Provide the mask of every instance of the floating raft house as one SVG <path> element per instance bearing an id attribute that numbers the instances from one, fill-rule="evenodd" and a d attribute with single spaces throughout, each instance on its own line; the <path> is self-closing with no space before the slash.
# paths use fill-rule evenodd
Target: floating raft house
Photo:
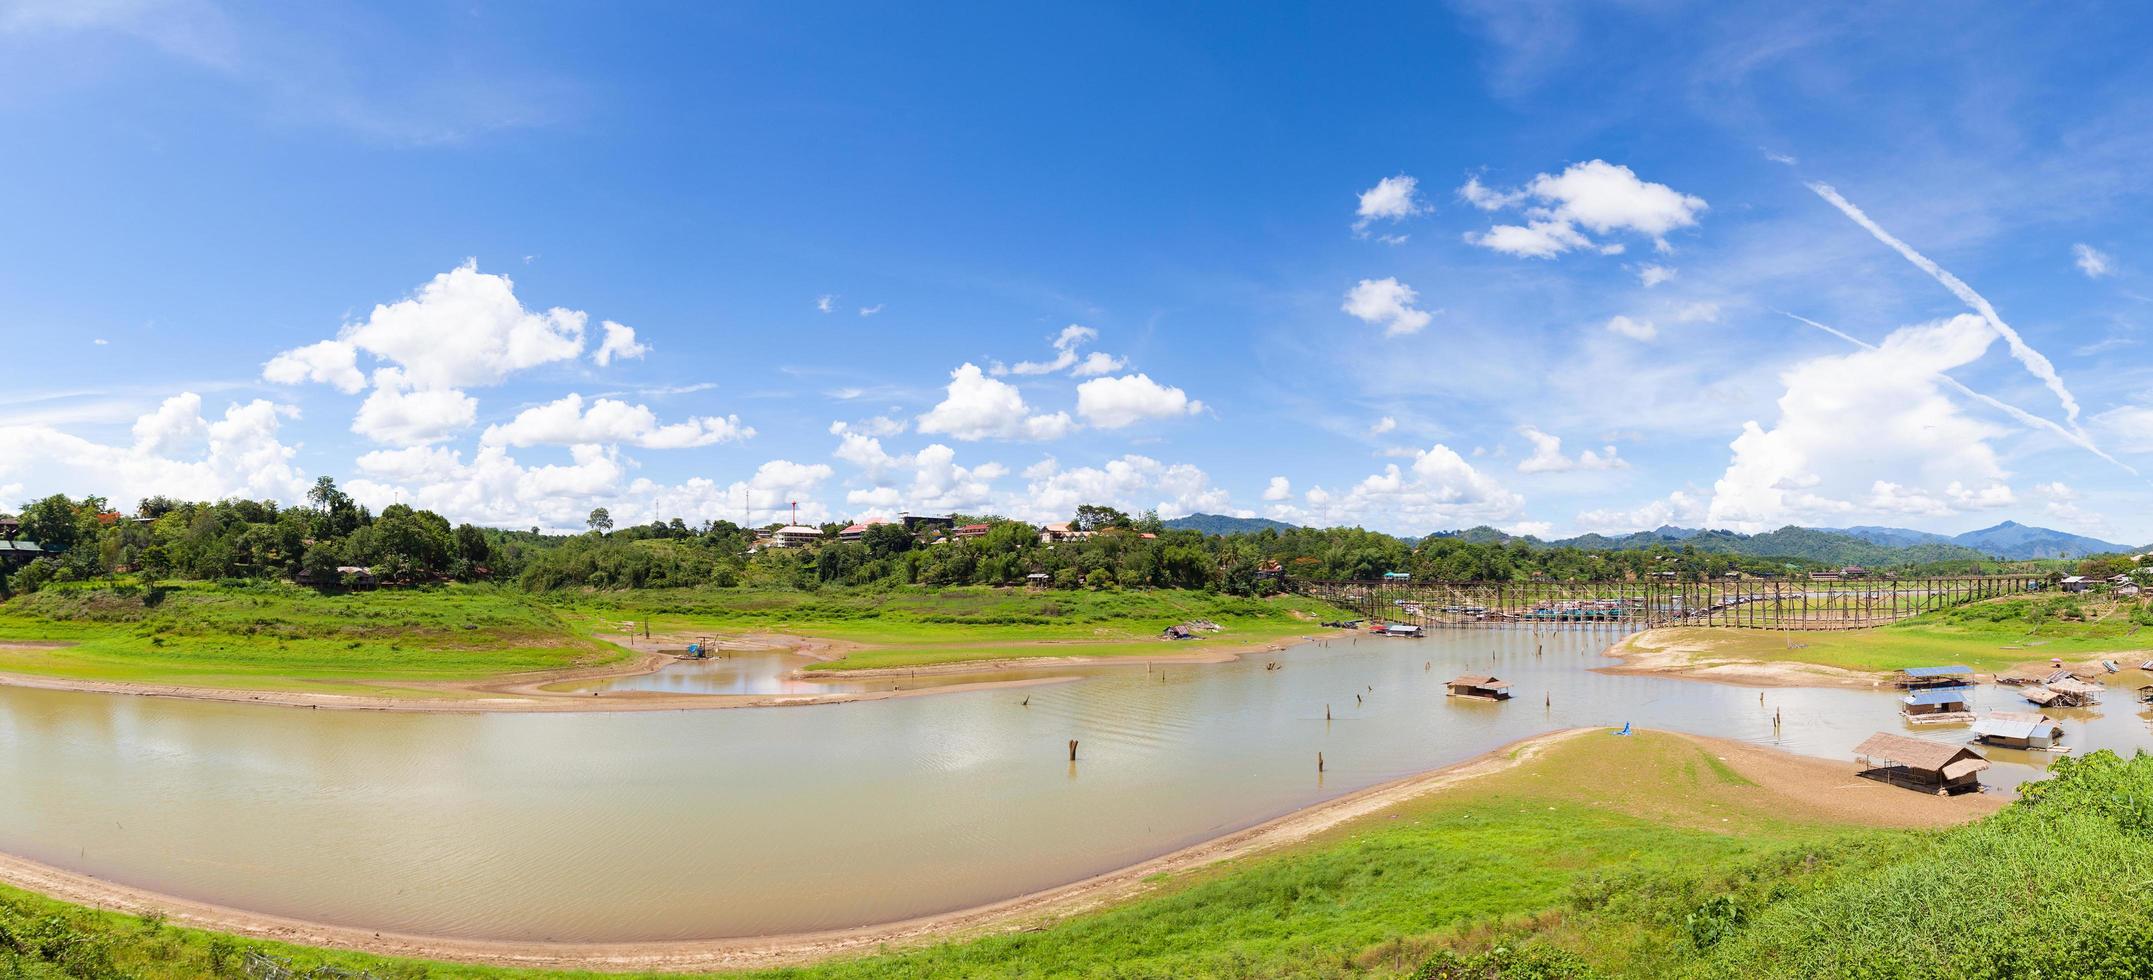
<path id="1" fill-rule="evenodd" d="M 1963 665 L 1938 666 L 1907 668 L 1900 670 L 1894 679 L 1895 686 L 1912 690 L 1941 687 L 1964 686 L 1970 682 L 1973 672 L 1971 668 Z"/>
<path id="2" fill-rule="evenodd" d="M 1865 767 L 1859 775 L 1899 786 L 1945 795 L 1980 791 L 1978 773 L 1990 767 L 1989 762 L 1973 749 L 1890 733 L 1876 733 L 1855 748 L 1855 756 Z"/>
<path id="3" fill-rule="evenodd" d="M 1447 696 L 1472 698 L 1495 701 L 1505 700 L 1511 697 L 1509 690 L 1511 685 L 1492 676 L 1478 675 L 1465 675 L 1447 682 Z"/>
<path id="4" fill-rule="evenodd" d="M 1976 740 L 1990 745 L 2027 750 L 2055 750 L 2063 735 L 2063 729 L 2051 719 L 2037 712 L 1993 712 L 1983 716 L 1973 727 Z"/>
<path id="5" fill-rule="evenodd" d="M 1974 721 L 1974 716 L 1968 704 L 1973 688 L 1964 686 L 1917 689 L 1903 698 L 1901 711 L 1909 723 L 1920 725 L 1962 723 Z"/>

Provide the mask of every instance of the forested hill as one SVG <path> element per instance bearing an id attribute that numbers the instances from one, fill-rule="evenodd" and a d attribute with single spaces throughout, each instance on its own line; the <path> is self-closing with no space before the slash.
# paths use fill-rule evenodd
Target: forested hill
<path id="1" fill-rule="evenodd" d="M 1932 542 L 1897 545 L 1880 543 L 1840 532 L 1790 526 L 1750 536 L 1731 531 L 1666 528 L 1616 537 L 1591 534 L 1549 543 L 1554 546 L 1594 550 L 1626 550 L 1657 547 L 1691 548 L 1699 552 L 1758 558 L 1772 557 L 1841 565 L 1886 566 L 1980 561 L 1991 556 L 1981 550 L 1947 542 Z"/>
<path id="2" fill-rule="evenodd" d="M 1295 529 L 1297 525 L 1266 518 L 1240 517 L 1202 513 L 1195 513 L 1187 516 L 1163 521 L 1164 527 L 1175 530 L 1194 530 L 1207 535 L 1225 536 L 1257 533 L 1267 529 L 1285 531 Z"/>

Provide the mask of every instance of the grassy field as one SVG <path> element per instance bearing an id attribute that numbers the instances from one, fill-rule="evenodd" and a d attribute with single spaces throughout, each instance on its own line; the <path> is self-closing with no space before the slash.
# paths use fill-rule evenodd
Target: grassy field
<path id="1" fill-rule="evenodd" d="M 1342 614 L 1302 598 L 1256 600 L 1180 591 L 1044 592 L 987 588 L 797 591 L 736 589 L 656 590 L 533 594 L 511 588 L 461 585 L 330 594 L 283 584 L 181 583 L 149 593 L 137 588 L 59 587 L 0 603 L 0 671 L 97 681 L 384 696 L 459 696 L 455 691 L 426 685 L 625 661 L 631 654 L 602 638 L 641 629 L 675 634 L 781 632 L 843 641 L 858 648 L 825 670 L 1039 656 L 1159 656 L 1254 644 L 1320 631 L 1317 620 Z M 1227 628 L 1188 642 L 1157 639 L 1164 626 L 1193 619 L 1210 619 Z"/>
<path id="2" fill-rule="evenodd" d="M 1043 591 L 976 587 L 801 592 L 785 590 L 649 590 L 585 594 L 565 600 L 594 633 L 648 621 L 653 633 L 731 635 L 774 631 L 860 644 L 843 658 L 813 668 L 827 670 L 913 666 L 1041 656 L 1153 657 L 1252 645 L 1321 632 L 1320 621 L 1350 615 L 1320 602 L 1291 596 L 1251 599 L 1189 591 Z M 1183 641 L 1160 641 L 1159 634 L 1166 626 L 1193 620 L 1210 620 L 1225 629 Z"/>
<path id="3" fill-rule="evenodd" d="M 1665 631 L 1685 645 L 1703 646 L 1708 657 L 1812 663 L 1863 671 L 1888 671 L 1911 666 L 1958 664 L 1993 672 L 2019 664 L 2056 658 L 2075 661 L 2113 654 L 2141 652 L 2153 655 L 2153 605 L 2056 597 L 2016 597 L 1983 602 L 1931 614 L 1889 626 L 1863 630 L 1799 632 L 1695 627 Z"/>
<path id="4" fill-rule="evenodd" d="M 625 650 L 590 638 L 554 609 L 518 591 L 479 586 L 327 594 L 288 585 L 187 583 L 164 587 L 154 597 L 138 589 L 54 588 L 0 603 L 0 671 L 92 680 L 360 694 L 441 696 L 438 690 L 399 688 L 397 682 L 470 680 L 508 673 L 591 665 L 626 659 Z"/>

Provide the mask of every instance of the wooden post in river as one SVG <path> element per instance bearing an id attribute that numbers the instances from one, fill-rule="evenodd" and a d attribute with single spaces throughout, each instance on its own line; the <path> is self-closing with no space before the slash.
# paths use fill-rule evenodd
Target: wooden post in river
<path id="1" fill-rule="evenodd" d="M 1068 743 L 1069 760 L 1072 762 L 1077 761 L 1079 740 L 1071 739 Z"/>
<path id="2" fill-rule="evenodd" d="M 1317 767 L 1319 774 L 1323 772 L 1325 768 L 1323 753 L 1320 750 L 1317 754 Z"/>

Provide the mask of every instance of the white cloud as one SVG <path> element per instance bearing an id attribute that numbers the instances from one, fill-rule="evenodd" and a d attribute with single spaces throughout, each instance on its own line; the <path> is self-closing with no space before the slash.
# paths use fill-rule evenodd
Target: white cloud
<path id="1" fill-rule="evenodd" d="M 1163 516 L 1179 516 L 1197 512 L 1222 512 L 1232 510 L 1230 494 L 1211 485 L 1207 473 L 1191 464 L 1165 464 L 1150 458 L 1130 453 L 1099 466 L 1065 470 L 1051 457 L 1024 470 L 1028 483 L 1022 497 L 1005 502 L 1005 512 L 1034 521 L 1068 520 L 1079 504 L 1092 503 L 1114 506 L 1127 510 L 1157 509 Z"/>
<path id="2" fill-rule="evenodd" d="M 836 296 L 832 294 L 825 294 L 817 297 L 815 301 L 815 308 L 820 312 L 826 314 L 834 312 Z"/>
<path id="3" fill-rule="evenodd" d="M 375 389 L 362 403 L 350 427 L 353 432 L 380 443 L 403 446 L 420 445 L 444 440 L 469 427 L 476 420 L 477 400 L 454 388 L 412 389 L 395 368 L 384 368 L 374 374 Z"/>
<path id="4" fill-rule="evenodd" d="M 2153 453 L 2153 406 L 2130 405 L 2113 408 L 2094 417 L 2094 425 L 2114 441 L 2119 451 L 2131 453 Z"/>
<path id="5" fill-rule="evenodd" d="M 1459 198 L 1484 211 L 1494 211 L 1513 206 L 1522 201 L 1528 196 L 1526 191 L 1497 192 L 1483 185 L 1476 176 L 1471 177 L 1457 191 Z"/>
<path id="6" fill-rule="evenodd" d="M 1394 417 L 1388 416 L 1383 416 L 1369 428 L 1370 435 L 1382 435 L 1395 430 L 1398 424 Z"/>
<path id="7" fill-rule="evenodd" d="M 1717 303 L 1706 301 L 1697 301 L 1682 305 L 1675 310 L 1673 319 L 1679 323 L 1718 322 L 1721 310 Z"/>
<path id="8" fill-rule="evenodd" d="M 1358 196 L 1357 219 L 1353 226 L 1355 233 L 1365 236 L 1367 228 L 1377 220 L 1396 222 L 1431 210 L 1417 196 L 1417 179 L 1403 174 L 1385 178 Z M 1386 243 L 1395 244 L 1404 241 L 1403 236 L 1385 236 Z"/>
<path id="9" fill-rule="evenodd" d="M 1283 501 L 1291 499 L 1292 494 L 1290 481 L 1284 476 L 1272 476 L 1262 496 L 1264 501 Z"/>
<path id="10" fill-rule="evenodd" d="M 553 402 L 523 410 L 509 423 L 489 426 L 481 436 L 481 444 L 523 447 L 542 445 L 611 444 L 624 443 L 651 449 L 691 448 L 751 438 L 755 430 L 741 425 L 737 416 L 691 418 L 674 424 L 660 424 L 651 408 L 602 397 L 586 403 L 580 394 L 571 393 Z"/>
<path id="11" fill-rule="evenodd" d="M 473 261 L 436 276 L 409 299 L 376 306 L 365 321 L 345 326 L 338 339 L 397 366 L 413 388 L 451 388 L 500 384 L 516 371 L 575 358 L 582 351 L 587 313 L 558 307 L 541 312 L 525 309 L 514 295 L 513 282 L 506 276 L 481 273 Z"/>
<path id="12" fill-rule="evenodd" d="M 1637 320 L 1625 315 L 1615 315 L 1607 322 L 1606 329 L 1610 332 L 1639 341 L 1650 341 L 1656 338 L 1658 332 L 1655 324 L 1646 320 Z"/>
<path id="13" fill-rule="evenodd" d="M 1052 344 L 1057 354 L 1052 360 L 1040 362 L 1021 362 L 1006 368 L 997 363 L 989 372 L 996 375 L 1012 374 L 1029 376 L 1050 374 L 1066 370 L 1073 376 L 1080 377 L 1100 375 L 1121 369 L 1125 364 L 1125 360 L 1103 352 L 1093 351 L 1080 356 L 1081 347 L 1097 338 L 1098 332 L 1093 328 L 1072 324 L 1063 328 Z"/>
<path id="14" fill-rule="evenodd" d="M 1647 288 L 1655 286 L 1671 280 L 1677 276 L 1678 270 L 1672 267 L 1655 264 L 1646 264 L 1639 271 L 1641 284 Z"/>
<path id="15" fill-rule="evenodd" d="M 1047 440 L 1061 437 L 1074 428 L 1074 422 L 1065 412 L 1048 415 L 1033 415 L 1015 386 L 986 376 L 976 365 L 967 362 L 952 372 L 944 400 L 917 419 L 918 430 L 924 434 L 945 434 L 965 442 L 989 438 Z"/>
<path id="16" fill-rule="evenodd" d="M 1558 175 L 1539 174 L 1520 191 L 1494 192 L 1480 185 L 1476 177 L 1459 190 L 1460 196 L 1484 210 L 1493 211 L 1520 204 L 1529 198 L 1540 203 L 1526 210 L 1527 225 L 1496 225 L 1483 234 L 1465 236 L 1468 242 L 1517 256 L 1549 258 L 1574 248 L 1595 247 L 1580 228 L 1602 235 L 1626 231 L 1648 236 L 1660 252 L 1672 250 L 1664 237 L 1673 230 L 1696 225 L 1698 215 L 1709 207 L 1703 199 L 1676 191 L 1667 185 L 1640 180 L 1630 168 L 1596 159 L 1571 165 Z M 1606 254 L 1619 254 L 1619 242 L 1597 247 Z"/>
<path id="17" fill-rule="evenodd" d="M 1575 458 L 1565 456 L 1562 451 L 1560 438 L 1544 432 L 1533 426 L 1520 427 L 1519 431 L 1534 447 L 1533 453 L 1518 464 L 1517 469 L 1525 473 L 1607 470 L 1627 468 L 1628 464 L 1619 457 L 1616 447 L 1611 445 L 1603 446 L 1599 452 L 1584 450 Z"/>
<path id="18" fill-rule="evenodd" d="M 192 500 L 213 500 L 235 497 L 296 502 L 310 483 L 291 464 L 296 450 L 280 441 L 280 422 L 297 414 L 293 408 L 262 400 L 228 404 L 222 416 L 213 420 L 200 415 L 201 398 L 195 393 L 185 392 L 168 398 L 134 423 L 131 442 L 120 446 L 97 443 L 42 424 L 0 425 L 0 484 L 11 500 L 54 493 L 101 494 L 124 504 L 157 494 Z"/>
<path id="19" fill-rule="evenodd" d="M 263 367 L 264 380 L 281 384 L 297 384 L 310 381 L 330 384 L 346 394 L 355 394 L 365 387 L 366 378 L 356 365 L 357 350 L 350 342 L 339 340 L 324 340 L 314 344 L 279 353 Z"/>
<path id="20" fill-rule="evenodd" d="M 1965 316 L 1899 329 L 1874 348 L 1804 361 L 1785 371 L 1777 421 L 1769 430 L 1751 420 L 1732 444 L 1733 459 L 1715 486 L 1709 516 L 1711 526 L 1756 531 L 1791 523 L 1810 523 L 1861 512 L 1937 514 L 1991 505 L 2006 474 L 1989 442 L 1999 429 L 1963 413 L 1941 388 L 1943 372 L 1978 361 L 1997 336 L 1979 316 Z"/>
<path id="21" fill-rule="evenodd" d="M 1077 386 L 1077 413 L 1085 422 L 1102 429 L 1121 428 L 1147 420 L 1164 419 L 1200 413 L 1203 409 L 1203 403 L 1188 398 L 1182 389 L 1156 383 L 1146 375 L 1140 373 L 1119 377 L 1096 378 Z"/>
<path id="22" fill-rule="evenodd" d="M 2030 347 L 2016 330 L 2003 321 L 1990 303 L 1963 281 L 1889 233 L 1831 187 L 1820 183 L 1809 183 L 1808 187 L 1881 242 L 1898 252 L 1912 264 L 1929 275 L 1976 312 L 1994 331 L 2005 339 L 2012 355 L 2056 396 L 2066 411 L 2067 422 L 2082 439 L 2085 434 L 2078 424 L 2080 406 L 2046 356 Z"/>
<path id="23" fill-rule="evenodd" d="M 1357 524 L 1393 530 L 1428 531 L 1515 520 L 1521 512 L 1525 500 L 1479 470 L 1447 446 L 1437 444 L 1417 453 L 1409 467 L 1387 464 L 1381 473 L 1370 475 L 1347 490 L 1334 492 L 1319 485 L 1305 491 L 1300 505 L 1273 503 L 1268 512 L 1275 518 L 1318 526 Z"/>
<path id="24" fill-rule="evenodd" d="M 968 468 L 955 463 L 956 453 L 950 446 L 931 444 L 910 457 L 873 459 L 866 473 L 877 485 L 848 492 L 847 504 L 866 509 L 854 516 L 892 516 L 901 509 L 917 512 L 977 512 L 996 509 L 993 482 L 1008 474 L 1005 466 L 991 462 Z M 911 467 L 910 482 L 901 488 L 888 482 L 885 474 L 898 465 Z M 843 446 L 836 455 L 849 461 L 859 460 Z M 847 440 L 862 438 L 848 433 Z M 878 443 L 872 447 L 879 454 Z"/>
<path id="25" fill-rule="evenodd" d="M 1363 279 L 1347 293 L 1340 309 L 1365 322 L 1384 326 L 1386 336 L 1406 335 L 1417 332 L 1427 326 L 1433 314 L 1415 307 L 1419 297 L 1415 289 L 1393 278 L 1387 277 L 1380 280 Z"/>
<path id="26" fill-rule="evenodd" d="M 909 424 L 906 420 L 889 418 L 884 416 L 876 416 L 857 422 L 834 421 L 829 428 L 830 434 L 841 434 L 848 431 L 856 431 L 869 436 L 884 437 L 896 435 L 907 431 Z"/>
<path id="27" fill-rule="evenodd" d="M 628 359 L 642 359 L 651 349 L 646 345 L 638 342 L 634 330 L 624 325 L 609 320 L 602 322 L 603 338 L 601 345 L 592 353 L 591 360 L 601 367 L 609 365 L 615 358 Z"/>
<path id="28" fill-rule="evenodd" d="M 1707 514 L 1707 504 L 1690 493 L 1678 490 L 1659 500 L 1654 500 L 1632 510 L 1606 509 L 1588 510 L 1577 515 L 1576 524 L 1584 530 L 1615 534 L 1654 529 L 1668 525 L 1694 527 L 1705 521 Z"/>
<path id="29" fill-rule="evenodd" d="M 2072 246 L 2075 266 L 2089 278 L 2099 278 L 2113 274 L 2113 264 L 2110 256 L 2085 243 L 2077 243 Z"/>
<path id="30" fill-rule="evenodd" d="M 858 315 L 862 317 L 871 317 L 877 315 L 885 309 L 885 304 L 878 304 L 870 306 L 863 306 L 858 309 Z"/>

